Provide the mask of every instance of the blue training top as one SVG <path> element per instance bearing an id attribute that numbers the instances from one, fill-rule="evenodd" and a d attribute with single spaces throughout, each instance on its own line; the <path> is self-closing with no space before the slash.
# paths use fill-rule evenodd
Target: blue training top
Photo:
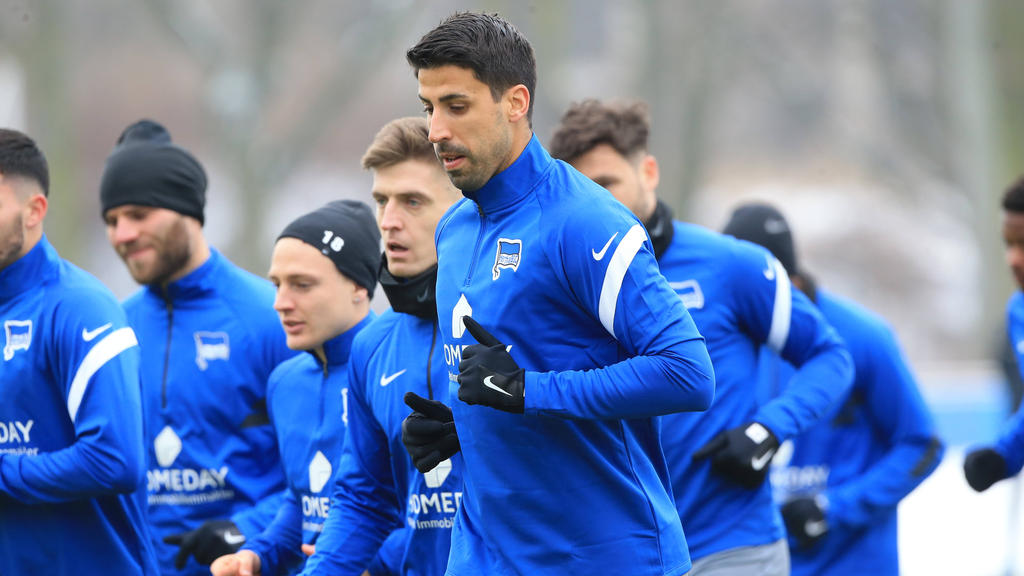
<path id="1" fill-rule="evenodd" d="M 3 325 L 3 358 L 0 370 L 0 574 L 94 575 L 121 574 L 159 574 L 145 516 L 143 429 L 137 340 L 115 298 L 96 278 L 60 258 L 45 236 L 24 256 L 0 271 L 0 321 Z"/>
<path id="2" fill-rule="evenodd" d="M 128 320 L 137 333 L 141 349 L 144 418 L 146 423 L 147 475 L 149 519 L 163 575 L 208 575 L 210 570 L 190 557 L 183 572 L 173 568 L 178 547 L 161 542 L 165 536 L 194 529 L 209 519 L 231 518 L 247 538 L 255 538 L 274 517 L 284 496 L 285 482 L 276 437 L 267 412 L 266 381 L 276 365 L 295 354 L 285 346 L 285 336 L 273 307 L 275 291 L 271 283 L 235 266 L 214 249 L 210 258 L 198 268 L 165 288 L 148 285 L 124 302 Z"/>
<path id="3" fill-rule="evenodd" d="M 707 409 L 713 397 L 713 371 L 704 342 L 679 299 L 661 274 L 642 224 L 611 195 L 564 162 L 553 160 L 534 137 L 513 164 L 453 206 L 442 218 L 436 232 L 438 260 L 437 306 L 450 382 L 450 396 L 464 460 L 464 495 L 455 520 L 447 574 L 676 575 L 689 571 L 690 562 L 683 532 L 670 492 L 657 415 L 680 411 Z M 458 401 L 458 367 L 463 347 L 475 343 L 461 321 L 468 314 L 510 348 L 511 355 L 525 371 L 525 414 L 518 415 Z"/>
<path id="4" fill-rule="evenodd" d="M 705 339 L 715 368 L 716 388 L 715 402 L 707 412 L 665 415 L 663 425 L 664 447 L 672 478 L 674 499 L 687 534 L 691 557 L 696 559 L 734 548 L 767 544 L 783 538 L 784 530 L 767 481 L 753 491 L 711 471 L 711 458 L 694 461 L 692 455 L 718 433 L 756 420 L 773 432 L 780 442 L 809 427 L 848 390 L 853 378 L 851 361 L 839 337 L 802 293 L 792 288 L 784 267 L 765 248 L 690 224 L 675 222 L 672 242 L 659 260 L 660 268 L 689 311 Z M 777 351 L 799 368 L 786 391 L 762 406 L 757 401 L 758 353 L 762 347 Z"/>
<path id="5" fill-rule="evenodd" d="M 941 460 L 944 449 L 936 434 L 935 426 L 891 329 L 880 317 L 850 301 L 818 289 L 815 300 L 822 313 L 844 340 L 853 358 L 856 374 L 853 387 L 819 422 L 792 440 L 792 451 L 781 450 L 771 477 L 780 504 L 796 496 L 823 495 L 827 502 L 826 520 L 829 530 L 821 541 L 808 549 L 799 549 L 791 539 L 792 575 L 897 575 L 899 571 L 897 536 L 897 505 L 933 471 Z M 765 376 L 770 387 L 792 386 L 792 368 L 781 361 L 766 358 Z"/>
<path id="6" fill-rule="evenodd" d="M 447 369 L 436 321 L 389 310 L 355 339 L 349 364 L 350 382 L 348 436 L 335 486 L 333 505 L 315 554 L 308 562 L 303 575 L 359 576 L 387 537 L 391 538 L 378 559 L 386 565 L 376 568 L 408 576 L 442 576 L 447 566 L 453 520 L 462 497 L 462 457 L 459 453 L 424 475 L 415 468 L 401 440 L 402 421 L 412 412 L 402 401 L 406 391 L 450 404 Z M 388 537 L 397 525 L 405 528 Z"/>

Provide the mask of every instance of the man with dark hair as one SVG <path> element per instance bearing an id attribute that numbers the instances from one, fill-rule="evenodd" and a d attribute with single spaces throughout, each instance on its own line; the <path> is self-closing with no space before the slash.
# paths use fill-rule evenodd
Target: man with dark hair
<path id="1" fill-rule="evenodd" d="M 1007 305 L 1007 324 L 1010 339 L 1017 357 L 1017 364 L 1024 376 L 1024 291 L 1024 236 L 1024 176 L 1008 188 L 1002 199 L 1002 230 L 1005 248 L 1005 258 L 1018 288 L 1010 298 Z M 1017 475 L 1024 466 L 1024 409 L 1018 408 L 1012 418 L 1004 425 L 1003 430 L 994 445 L 974 449 L 967 454 L 963 466 L 966 480 L 975 491 L 982 492 L 998 481 Z"/>
<path id="2" fill-rule="evenodd" d="M 852 382 L 851 362 L 838 337 L 803 294 L 792 290 L 782 266 L 764 249 L 697 226 L 673 220 L 671 209 L 655 195 L 659 179 L 657 159 L 648 152 L 649 118 L 644 102 L 610 103 L 590 99 L 567 109 L 551 140 L 552 155 L 568 162 L 609 191 L 646 224 L 661 269 L 705 337 L 716 374 L 716 398 L 707 412 L 663 416 L 664 449 L 670 472 L 676 507 L 683 523 L 694 564 L 692 575 L 788 575 L 788 553 L 783 531 L 766 478 L 770 462 L 780 442 L 809 427 Z M 774 349 L 798 367 L 793 386 L 766 404 L 758 404 L 755 393 L 758 370 L 758 352 L 763 347 Z"/>
<path id="3" fill-rule="evenodd" d="M 246 538 L 260 533 L 280 507 L 285 483 L 275 435 L 267 414 L 266 385 L 271 371 L 279 362 L 292 356 L 273 308 L 274 288 L 268 281 L 240 269 L 208 245 L 202 231 L 207 180 L 201 164 L 187 151 L 173 143 L 165 127 L 146 119 L 126 127 L 107 161 L 99 191 L 108 239 L 142 289 L 123 303 L 130 323 L 138 333 L 142 357 L 142 381 L 147 438 L 149 515 L 163 574 L 208 574 L 207 564 L 238 549 Z"/>
<path id="4" fill-rule="evenodd" d="M 425 413 L 445 412 L 449 394 L 444 348 L 438 336 L 438 321 L 434 295 L 438 262 L 432 239 L 438 220 L 459 196 L 441 166 L 428 139 L 427 122 L 422 118 L 400 118 L 385 125 L 377 134 L 362 158 L 363 168 L 373 172 L 373 197 L 377 206 L 377 219 L 385 244 L 378 277 L 392 307 L 355 339 L 350 366 L 349 434 L 335 486 L 331 514 L 303 575 L 359 575 L 367 565 L 372 576 L 395 575 L 444 576 L 447 564 L 454 513 L 462 497 L 462 459 L 458 453 L 430 462 L 430 471 L 421 474 L 412 464 L 432 454 L 414 454 L 411 461 L 402 443 L 404 417 L 409 413 L 402 399 L 413 392 L 421 398 L 415 408 Z M 435 433 L 434 421 L 408 421 L 405 434 Z M 458 439 L 449 425 L 448 443 L 457 446 Z M 376 561 L 373 556 L 386 537 L 390 539 Z M 406 527 L 388 537 L 396 525 Z"/>
<path id="5" fill-rule="evenodd" d="M 0 374 L 0 574 L 94 575 L 117 574 L 157 575 L 158 569 L 146 522 L 142 483 L 144 467 L 143 426 L 137 340 L 114 296 L 94 277 L 59 257 L 42 230 L 48 207 L 48 167 L 45 157 L 31 138 L 15 130 L 0 129 L 0 320 L 3 326 L 3 356 Z"/>
<path id="6" fill-rule="evenodd" d="M 708 408 L 714 392 L 713 372 L 704 342 L 680 301 L 660 273 L 642 224 L 607 193 L 566 164 L 552 159 L 534 136 L 530 125 L 535 65 L 531 44 L 508 22 L 487 14 L 457 13 L 444 21 L 407 52 L 429 121 L 429 137 L 452 182 L 465 195 L 438 223 L 437 313 L 451 388 L 450 410 L 441 404 L 422 411 L 424 400 L 410 395 L 409 429 L 433 421 L 437 433 L 406 435 L 406 444 L 423 472 L 461 448 L 464 462 L 464 496 L 456 514 L 448 568 L 450 574 L 602 574 L 681 575 L 690 569 L 685 538 L 670 495 L 657 415 Z"/>
<path id="7" fill-rule="evenodd" d="M 338 468 L 349 420 L 350 381 L 348 375 L 353 359 L 353 340 L 376 317 L 368 308 L 375 285 L 380 237 L 370 208 L 362 202 L 339 199 L 296 219 L 283 230 L 274 247 L 268 276 L 277 288 L 275 304 L 290 349 L 306 352 L 281 363 L 272 373 L 268 385 L 268 410 L 275 429 L 290 489 L 273 523 L 236 553 L 219 557 L 211 566 L 213 576 L 281 575 L 295 573 L 304 559 L 300 546 L 314 542 L 323 531 L 331 499 L 328 487 Z"/>
<path id="8" fill-rule="evenodd" d="M 853 303 L 817 287 L 807 273 L 798 266 L 790 228 L 780 212 L 768 204 L 751 203 L 735 209 L 724 232 L 768 247 L 784 264 L 794 286 L 807 295 L 844 340 L 854 360 L 855 376 L 853 386 L 817 423 L 792 440 L 791 450 L 782 450 L 771 476 L 789 534 L 793 575 L 898 575 L 897 504 L 936 469 L 945 451 L 893 332 L 883 319 Z M 773 354 L 762 354 L 761 383 L 770 398 L 784 393 L 795 384 L 793 369 Z"/>

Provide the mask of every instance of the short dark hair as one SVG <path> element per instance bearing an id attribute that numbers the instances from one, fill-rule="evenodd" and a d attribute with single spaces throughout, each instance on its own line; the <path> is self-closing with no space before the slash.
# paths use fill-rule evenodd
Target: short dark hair
<path id="1" fill-rule="evenodd" d="M 533 50 L 528 40 L 510 23 L 495 14 L 457 12 L 443 21 L 435 28 L 423 36 L 406 54 L 407 60 L 418 76 L 419 70 L 452 65 L 472 70 L 476 78 L 488 86 L 495 101 L 510 87 L 521 84 L 526 87 L 530 95 L 530 100 L 527 118 L 532 124 L 536 78 L 536 63 Z"/>
<path id="2" fill-rule="evenodd" d="M 1005 191 L 1002 201 L 1002 208 L 1009 212 L 1020 213 L 1024 213 L 1024 176 L 1022 176 Z"/>
<path id="3" fill-rule="evenodd" d="M 640 100 L 607 103 L 593 99 L 589 99 L 578 103 L 573 103 L 564 114 L 555 130 L 548 147 L 550 154 L 555 158 L 571 162 L 601 144 L 608 144 L 624 157 L 647 152 L 650 127 L 649 113 L 647 104 Z"/>
<path id="4" fill-rule="evenodd" d="M 420 160 L 437 164 L 439 169 L 443 169 L 429 140 L 429 128 L 427 120 L 422 117 L 403 117 L 391 121 L 380 129 L 361 159 L 361 166 L 368 171 L 391 166 L 409 160 Z"/>
<path id="5" fill-rule="evenodd" d="M 23 133 L 12 129 L 0 128 L 0 175 L 26 178 L 36 182 L 42 190 L 44 195 L 48 197 L 49 179 L 48 164 L 44 155 L 33 140 Z"/>

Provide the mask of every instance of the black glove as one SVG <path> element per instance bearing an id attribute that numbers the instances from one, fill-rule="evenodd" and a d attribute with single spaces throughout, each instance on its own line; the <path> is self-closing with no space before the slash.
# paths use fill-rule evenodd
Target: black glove
<path id="1" fill-rule="evenodd" d="M 755 489 L 762 484 L 769 470 L 769 463 L 779 447 L 779 441 L 772 432 L 758 422 L 752 422 L 745 425 L 721 432 L 694 453 L 693 460 L 711 457 L 711 467 L 714 472 L 732 480 L 749 489 Z"/>
<path id="2" fill-rule="evenodd" d="M 823 507 L 816 497 L 799 497 L 788 502 L 781 507 L 781 511 L 788 534 L 795 539 L 800 548 L 809 548 L 825 537 L 829 529 Z"/>
<path id="3" fill-rule="evenodd" d="M 997 452 L 990 448 L 986 448 L 972 451 L 968 453 L 963 463 L 964 475 L 969 485 L 977 492 L 983 492 L 995 483 L 1007 477 L 1007 468 L 1005 459 Z"/>
<path id="4" fill-rule="evenodd" d="M 179 570 L 183 570 L 190 555 L 194 556 L 197 562 L 202 565 L 210 565 L 213 561 L 221 556 L 237 552 L 245 542 L 245 538 L 232 520 L 211 520 L 204 523 L 198 528 L 194 530 L 167 536 L 162 541 L 167 544 L 177 545 L 180 547 L 175 559 L 175 567 Z"/>
<path id="5" fill-rule="evenodd" d="M 424 398 L 412 392 L 406 392 L 403 402 L 414 411 L 402 422 L 402 440 L 417 469 L 424 474 L 435 468 L 438 464 L 456 454 L 461 449 L 454 423 L 451 409 L 441 402 Z"/>
<path id="6" fill-rule="evenodd" d="M 462 318 L 468 332 L 480 343 L 467 346 L 463 349 L 459 366 L 459 399 L 469 404 L 480 404 L 508 412 L 522 414 L 524 410 L 524 396 L 525 372 L 512 358 L 505 346 L 468 315 Z"/>

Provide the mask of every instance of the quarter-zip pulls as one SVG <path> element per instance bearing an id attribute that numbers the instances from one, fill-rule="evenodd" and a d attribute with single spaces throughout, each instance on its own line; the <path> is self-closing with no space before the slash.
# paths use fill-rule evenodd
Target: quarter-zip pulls
<path id="1" fill-rule="evenodd" d="M 479 258 L 482 241 L 486 223 L 485 215 L 482 208 L 477 204 L 478 213 L 480 217 L 480 227 L 478 233 L 474 250 L 474 257 L 470 260 L 465 281 L 464 286 L 468 287 L 470 284 L 472 279 L 473 271 Z"/>
<path id="2" fill-rule="evenodd" d="M 426 379 L 428 391 L 428 398 L 434 399 L 432 388 L 432 382 L 431 378 L 432 370 L 432 358 L 437 339 L 438 332 L 439 330 L 437 322 L 433 323 L 431 346 L 429 350 L 427 361 L 427 379 Z"/>
<path id="3" fill-rule="evenodd" d="M 173 317 L 174 310 L 172 300 L 165 286 L 163 292 L 167 313 L 167 333 L 165 353 L 161 389 L 161 409 L 166 409 L 167 403 L 167 381 L 169 368 L 171 347 L 172 343 Z"/>

